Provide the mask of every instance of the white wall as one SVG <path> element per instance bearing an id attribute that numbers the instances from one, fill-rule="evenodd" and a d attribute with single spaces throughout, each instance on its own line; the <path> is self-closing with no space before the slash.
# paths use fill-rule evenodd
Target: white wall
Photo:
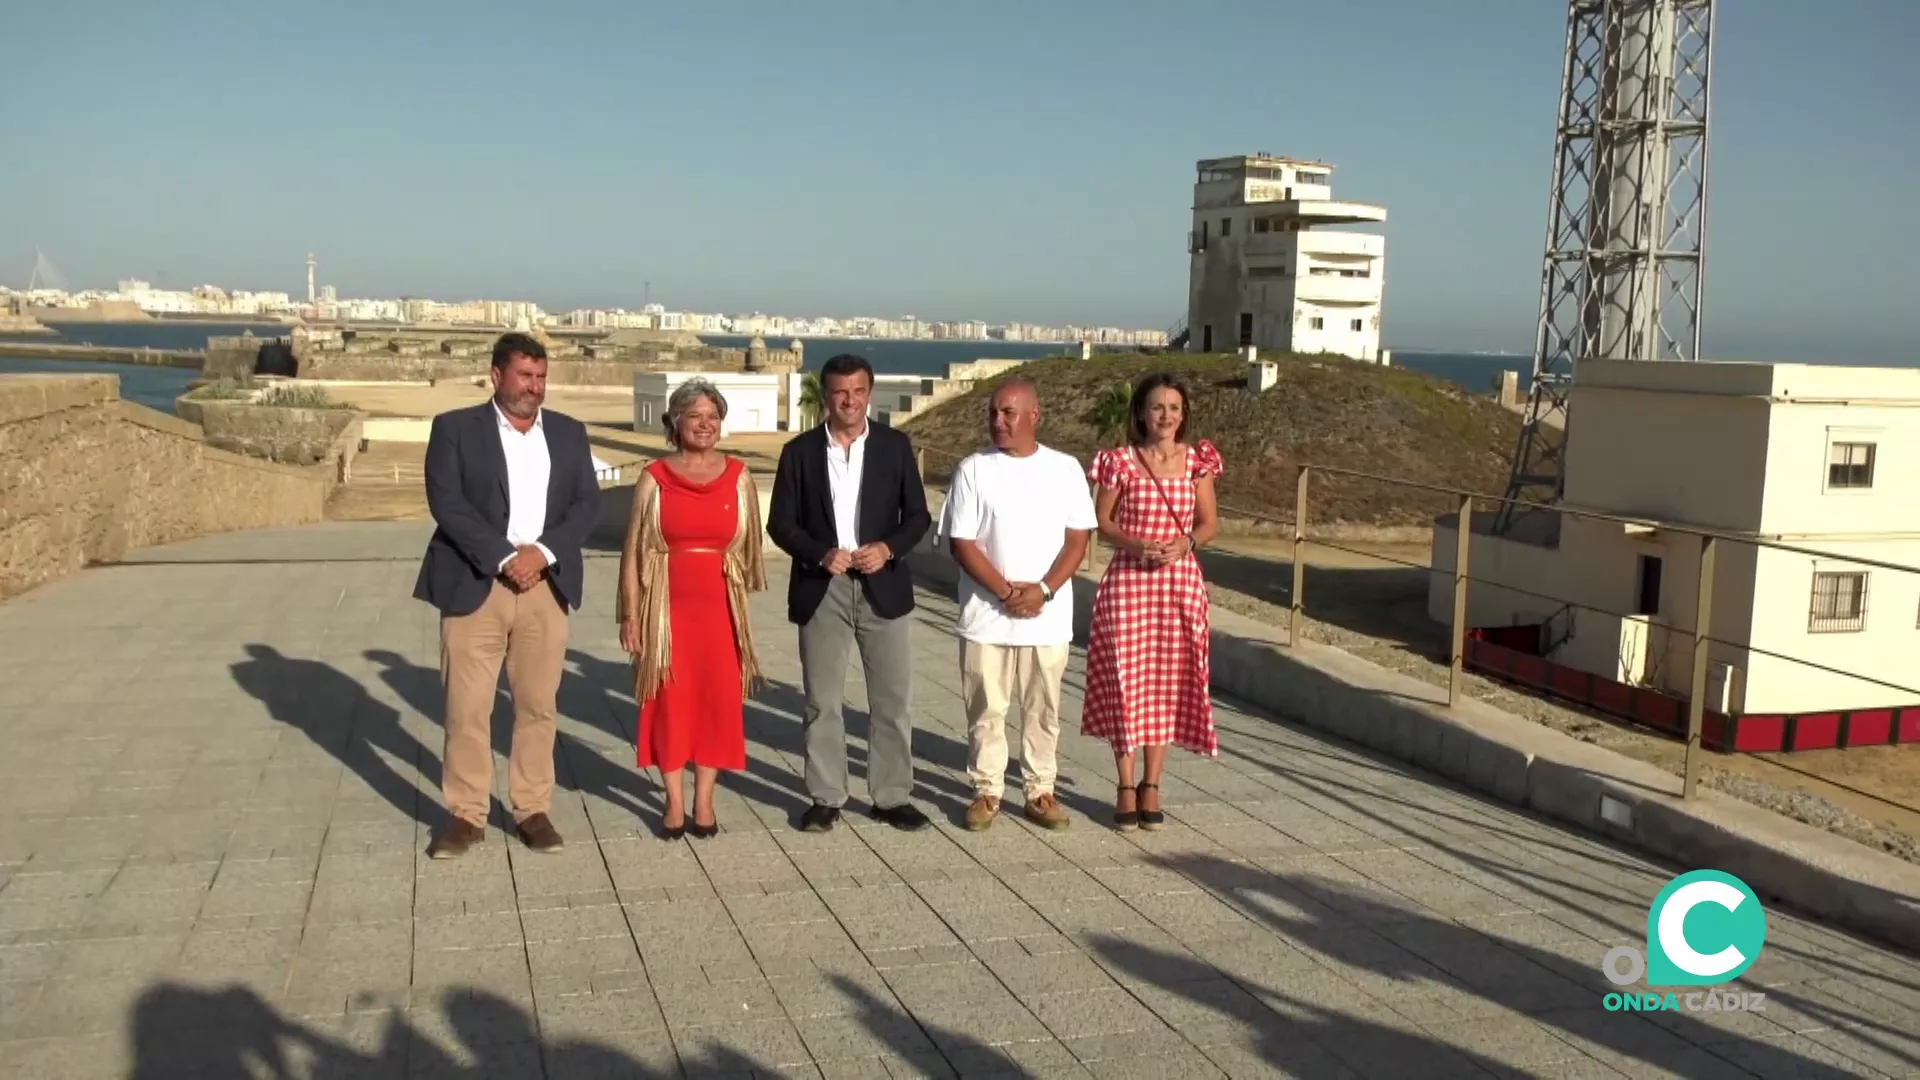
<path id="1" fill-rule="evenodd" d="M 1840 403 L 1791 403 L 1774 406 L 1766 463 L 1766 498 L 1760 528 L 1767 533 L 1823 533 L 1837 535 L 1904 533 L 1920 534 L 1920 407 L 1864 402 Z M 1871 488 L 1830 487 L 1829 451 L 1832 443 L 1870 444 L 1874 449 Z"/>
<path id="2" fill-rule="evenodd" d="M 1605 386 L 1584 386 L 1577 377 L 1568 402 L 1572 422 L 1565 468 L 1566 500 L 1570 505 L 1729 530 L 1751 530 L 1760 526 L 1765 478 L 1761 463 L 1767 459 L 1769 412 L 1765 399 L 1691 393 L 1653 392 Z"/>
<path id="3" fill-rule="evenodd" d="M 1724 673 L 1732 709 L 1751 713 L 1802 712 L 1920 704 L 1920 574 L 1849 564 L 1849 556 L 1920 568 L 1920 372 L 1785 365 L 1584 362 L 1572 390 L 1566 493 L 1568 505 L 1769 539 L 1833 555 L 1826 559 L 1724 539 L 1718 544 L 1710 634 L 1714 684 Z M 1577 603 L 1572 636 L 1554 660 L 1615 679 L 1643 648 L 1645 682 L 1683 696 L 1690 692 L 1700 539 L 1692 534 L 1568 518 L 1549 561 L 1504 556 L 1477 536 L 1474 573 Z M 1815 572 L 1867 573 L 1864 613 L 1856 625 L 1813 626 Z M 1829 443 L 1837 438 L 1875 444 L 1872 487 L 1834 490 L 1828 483 Z M 1477 624 L 1497 626 L 1538 614 L 1539 609 L 1490 587 L 1469 606 Z M 1641 555 L 1660 557 L 1662 586 L 1657 612 L 1637 612 Z M 1435 567 L 1451 564 L 1451 531 L 1435 531 Z M 1438 619 L 1451 609 L 1443 583 L 1437 581 L 1428 606 Z"/>
<path id="4" fill-rule="evenodd" d="M 682 383 L 694 378 L 703 378 L 712 383 L 727 401 L 728 411 L 722 426 L 722 437 L 740 432 L 772 432 L 778 430 L 781 419 L 779 395 L 781 374 L 702 372 L 639 372 L 634 376 L 634 425 L 636 432 L 654 433 L 663 431 L 663 419 L 670 396 Z"/>
<path id="5" fill-rule="evenodd" d="M 1792 660 L 1753 654 L 1747 675 L 1748 711 L 1791 712 L 1920 704 L 1920 575 L 1848 563 L 1843 556 L 1857 556 L 1907 566 L 1920 566 L 1920 540 L 1846 542 L 1827 540 L 1804 545 L 1842 557 L 1829 559 L 1773 550 L 1761 551 L 1755 584 L 1752 645 Z M 1814 630 L 1814 575 L 1819 572 L 1866 573 L 1864 614 L 1857 624 L 1824 624 L 1830 629 Z M 1909 691 L 1867 681 L 1874 678 Z M 1834 670 L 1823 671 L 1807 662 Z"/>

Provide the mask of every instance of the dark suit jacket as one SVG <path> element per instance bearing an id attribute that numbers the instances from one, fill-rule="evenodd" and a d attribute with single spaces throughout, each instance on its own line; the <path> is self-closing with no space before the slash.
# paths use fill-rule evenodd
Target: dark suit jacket
<path id="1" fill-rule="evenodd" d="M 510 507 L 507 467 L 492 400 L 484 404 L 440 414 L 433 421 L 425 461 L 425 483 L 428 505 L 437 527 L 426 548 L 413 595 L 451 616 L 476 611 L 487 598 L 502 561 L 516 550 L 506 538 Z M 565 609 L 578 609 L 584 593 L 583 546 L 597 522 L 600 497 L 586 428 L 574 418 L 543 408 L 541 420 L 551 460 L 543 533 L 537 540 L 555 555 L 547 577 Z"/>
<path id="2" fill-rule="evenodd" d="M 932 524 L 910 437 L 878 422 L 869 421 L 857 515 L 857 540 L 861 545 L 883 541 L 895 557 L 878 572 L 856 575 L 873 610 L 883 618 L 898 618 L 914 609 L 913 583 L 906 559 Z M 838 544 L 827 462 L 828 432 L 824 423 L 792 439 L 782 448 L 772 492 L 767 525 L 768 536 L 793 559 L 788 592 L 789 620 L 800 625 L 809 621 L 825 594 L 832 577 L 819 563 Z"/>

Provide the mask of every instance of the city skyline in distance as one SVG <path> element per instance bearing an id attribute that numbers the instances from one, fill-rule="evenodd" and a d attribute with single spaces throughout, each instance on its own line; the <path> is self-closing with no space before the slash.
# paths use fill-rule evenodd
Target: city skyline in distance
<path id="1" fill-rule="evenodd" d="M 27 283 L 17 289 L 0 281 L 0 295 L 19 296 L 48 313 L 102 303 L 129 304 L 151 315 L 229 316 L 238 319 L 285 316 L 324 322 L 333 321 L 665 330 L 710 335 L 876 338 L 907 340 L 998 340 L 1049 343 L 1084 341 L 1105 344 L 1161 346 L 1168 340 L 1167 328 L 960 318 L 921 317 L 911 312 L 894 315 L 769 312 L 760 308 L 722 312 L 699 311 L 651 301 L 632 307 L 550 309 L 538 301 L 518 297 L 449 299 L 415 294 L 381 297 L 344 294 L 320 273 L 318 256 L 310 252 L 303 258 L 301 289 L 241 288 L 205 280 L 181 288 L 135 277 L 119 277 L 112 286 L 76 286 L 37 248 Z"/>

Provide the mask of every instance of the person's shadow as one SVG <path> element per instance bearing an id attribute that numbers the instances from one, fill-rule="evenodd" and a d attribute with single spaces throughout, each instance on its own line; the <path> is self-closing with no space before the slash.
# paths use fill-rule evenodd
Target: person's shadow
<path id="1" fill-rule="evenodd" d="M 556 736 L 556 785 L 585 794 L 638 813 L 657 812 L 650 791 L 658 791 L 635 768 L 614 761 L 599 749 L 561 729 Z M 439 722 L 443 707 L 443 692 L 439 673 L 386 650 L 368 650 L 363 656 L 380 666 L 380 679 L 413 709 Z M 558 709 L 563 718 L 581 719 L 631 746 L 631 739 L 610 723 L 612 716 L 595 709 L 569 708 L 582 695 L 571 685 L 580 677 L 563 672 Z M 513 723 L 511 698 L 504 688 L 496 687 L 494 709 L 490 722 L 493 752 L 499 757 L 510 756 Z M 507 821 L 507 810 L 493 798 L 490 812 L 496 821 Z"/>
<path id="2" fill-rule="evenodd" d="M 283 1016 L 251 989 L 204 990 L 177 984 L 162 984 L 144 992 L 135 1004 L 131 1034 L 133 1056 L 132 1080 L 293 1080 L 363 1080 L 427 1076 L 457 1080 L 507 1076 L 614 1077 L 659 1080 L 682 1075 L 680 1063 L 663 1069 L 638 1060 L 612 1046 L 588 1040 L 543 1038 L 533 1018 L 512 1002 L 485 991 L 463 989 L 445 994 L 442 1003 L 449 1025 L 473 1063 L 468 1067 L 419 1031 L 398 1010 L 389 1013 L 379 1048 L 369 1053 Z M 767 1067 L 724 1045 L 709 1052 L 703 1060 L 685 1063 L 689 1073 L 744 1076 Z"/>
<path id="3" fill-rule="evenodd" d="M 369 695 L 361 683 L 323 661 L 289 658 L 270 645 L 256 643 L 245 646 L 248 658 L 229 667 L 235 683 L 266 706 L 273 719 L 296 730 L 358 774 L 378 794 L 412 820 L 423 821 L 432 797 L 424 795 L 413 779 L 396 771 L 388 759 L 411 763 L 431 790 L 439 786 L 439 759 L 436 753 L 403 727 L 399 711 Z"/>
<path id="4" fill-rule="evenodd" d="M 803 727 L 806 705 L 804 694 L 791 684 L 769 679 L 745 703 L 743 722 L 746 741 L 770 753 L 776 760 L 750 752 L 745 773 L 726 773 L 721 777 L 721 785 L 781 810 L 793 827 L 811 803 L 804 784 L 805 742 Z M 956 814 L 962 813 L 974 796 L 970 787 L 942 769 L 964 772 L 967 759 L 966 745 L 916 724 L 912 742 L 915 782 L 914 798 L 944 804 Z M 599 686 L 626 712 L 638 711 L 630 694 L 631 678 L 629 666 L 575 651 L 568 655 L 587 683 Z M 868 775 L 868 741 L 871 723 L 868 712 L 849 705 L 844 706 L 850 795 L 855 795 Z"/>

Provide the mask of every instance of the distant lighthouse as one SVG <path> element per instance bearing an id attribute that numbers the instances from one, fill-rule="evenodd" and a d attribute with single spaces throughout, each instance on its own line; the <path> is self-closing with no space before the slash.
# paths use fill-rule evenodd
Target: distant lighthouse
<path id="1" fill-rule="evenodd" d="M 306 296 L 307 304 L 312 305 L 316 302 L 315 273 L 316 262 L 313 254 L 309 253 L 306 260 L 307 283 Z"/>

